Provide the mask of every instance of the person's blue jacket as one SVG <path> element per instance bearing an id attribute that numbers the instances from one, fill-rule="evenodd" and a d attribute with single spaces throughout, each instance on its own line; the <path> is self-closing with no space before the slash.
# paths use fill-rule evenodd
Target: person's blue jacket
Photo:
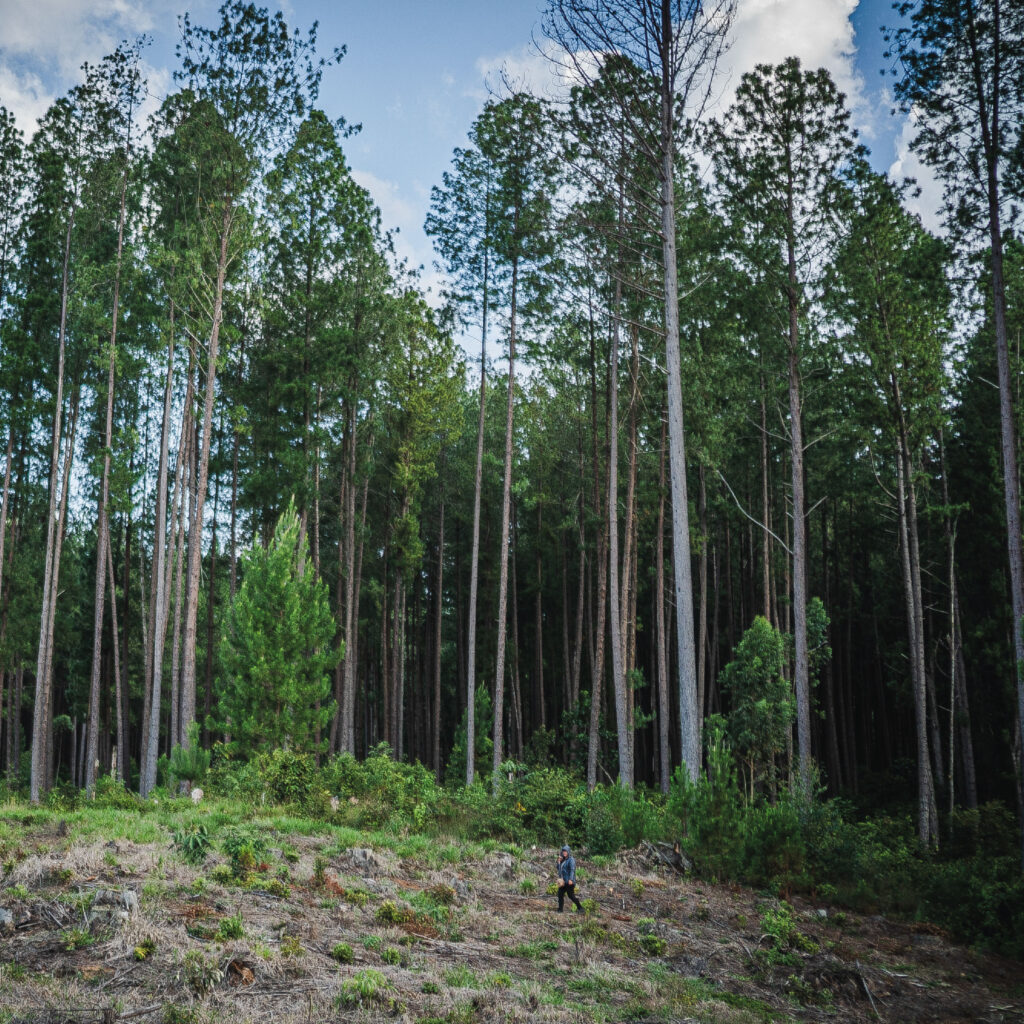
<path id="1" fill-rule="evenodd" d="M 571 854 L 558 864 L 558 872 L 563 884 L 570 885 L 575 885 L 576 881 L 576 864 L 574 859 Z"/>

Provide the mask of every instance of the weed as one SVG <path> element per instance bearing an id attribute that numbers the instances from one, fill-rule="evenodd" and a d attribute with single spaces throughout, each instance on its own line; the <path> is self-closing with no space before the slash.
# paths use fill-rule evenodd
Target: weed
<path id="1" fill-rule="evenodd" d="M 291 935 L 283 934 L 280 940 L 280 946 L 281 956 L 298 958 L 303 956 L 305 951 L 298 938 Z"/>
<path id="2" fill-rule="evenodd" d="M 29 893 L 26 887 L 20 884 L 9 886 L 6 891 L 6 895 L 13 900 L 24 901 L 29 899 Z"/>
<path id="3" fill-rule="evenodd" d="M 402 953 L 399 949 L 392 947 L 385 947 L 380 952 L 381 960 L 385 963 L 392 966 L 400 966 L 404 958 Z"/>
<path id="4" fill-rule="evenodd" d="M 139 944 L 134 947 L 133 956 L 136 961 L 142 961 L 147 959 L 156 951 L 156 942 L 152 938 L 147 937 Z"/>
<path id="5" fill-rule="evenodd" d="M 176 849 L 187 862 L 194 865 L 201 865 L 205 860 L 212 847 L 212 840 L 205 824 L 201 823 L 195 823 L 182 827 L 173 833 L 173 842 Z"/>
<path id="6" fill-rule="evenodd" d="M 221 980 L 223 976 L 215 960 L 209 959 L 199 950 L 192 949 L 186 952 L 182 962 L 181 976 L 189 989 L 198 997 L 206 996 Z"/>
<path id="7" fill-rule="evenodd" d="M 182 1006 L 175 1003 L 165 1005 L 160 1019 L 162 1024 L 197 1024 L 200 1020 L 199 1012 L 194 1007 Z"/>
<path id="8" fill-rule="evenodd" d="M 415 913 L 411 908 L 399 906 L 394 900 L 385 900 L 375 912 L 375 918 L 379 923 L 400 925 L 411 922 L 415 918 Z"/>
<path id="9" fill-rule="evenodd" d="M 354 1007 L 372 1003 L 382 1003 L 388 1000 L 386 994 L 389 987 L 386 978 L 378 971 L 371 969 L 367 969 L 357 973 L 351 978 L 344 981 L 339 989 L 338 1002 L 341 1007 Z"/>
<path id="10" fill-rule="evenodd" d="M 641 898 L 645 890 L 645 886 L 643 880 L 636 878 L 631 881 L 630 885 L 634 895 L 637 898 Z"/>
<path id="11" fill-rule="evenodd" d="M 383 941 L 380 936 L 372 935 L 368 935 L 363 938 L 362 943 L 365 949 L 370 950 L 377 950 L 381 948 Z"/>
<path id="12" fill-rule="evenodd" d="M 450 906 L 456 902 L 456 892 L 454 888 L 448 885 L 442 883 L 433 886 L 425 891 L 425 895 L 429 896 L 430 900 L 437 905 L 446 907 Z"/>
<path id="13" fill-rule="evenodd" d="M 466 965 L 460 964 L 445 972 L 445 980 L 449 987 L 458 988 L 475 988 L 479 987 L 478 979 L 474 971 Z"/>
<path id="14" fill-rule="evenodd" d="M 490 975 L 487 980 L 488 986 L 492 988 L 510 988 L 513 984 L 513 979 L 511 975 L 503 971 L 498 971 Z"/>
<path id="15" fill-rule="evenodd" d="M 536 882 L 531 878 L 525 878 L 520 883 L 519 887 L 522 894 L 529 896 L 536 892 L 537 886 Z"/>
<path id="16" fill-rule="evenodd" d="M 507 956 L 536 960 L 548 953 L 558 951 L 559 945 L 555 940 L 538 940 L 540 941 L 520 943 L 505 950 Z"/>
<path id="17" fill-rule="evenodd" d="M 216 933 L 215 938 L 220 941 L 224 941 L 242 939 L 245 935 L 242 917 L 241 913 L 239 912 L 234 915 L 222 919 L 219 923 Z"/>
<path id="18" fill-rule="evenodd" d="M 327 862 L 323 857 L 317 856 L 314 861 L 313 874 L 311 880 L 311 885 L 316 888 L 321 889 L 325 887 L 327 882 L 327 877 L 326 872 L 327 866 Z"/>
<path id="19" fill-rule="evenodd" d="M 230 866 L 225 864 L 218 864 L 213 867 L 209 874 L 211 879 L 220 884 L 230 884 L 234 879 L 234 874 Z"/>
<path id="20" fill-rule="evenodd" d="M 654 956 L 662 956 L 667 952 L 668 945 L 666 940 L 650 933 L 640 934 L 639 941 L 640 946 L 647 955 Z"/>
<path id="21" fill-rule="evenodd" d="M 354 953 L 352 947 L 348 943 L 338 942 L 330 949 L 330 956 L 339 963 L 344 964 L 351 964 L 354 960 Z"/>
<path id="22" fill-rule="evenodd" d="M 63 930 L 62 935 L 61 943 L 64 949 L 69 952 L 88 947 L 94 944 L 95 940 L 87 929 L 79 928 L 72 928 Z"/>

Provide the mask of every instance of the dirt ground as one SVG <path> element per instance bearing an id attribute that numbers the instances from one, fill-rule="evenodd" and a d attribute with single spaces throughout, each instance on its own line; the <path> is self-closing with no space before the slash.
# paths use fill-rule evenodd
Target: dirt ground
<path id="1" fill-rule="evenodd" d="M 763 893 L 691 880 L 655 863 L 644 851 L 629 851 L 599 868 L 580 852 L 581 888 L 588 914 L 559 914 L 548 890 L 554 879 L 555 850 L 541 848 L 402 860 L 386 849 L 333 849 L 323 837 L 283 836 L 243 887 L 219 854 L 195 868 L 164 844 L 81 843 L 59 835 L 30 837 L 34 852 L 7 869 L 0 891 L 0 1024 L 152 1022 L 301 1022 L 397 1020 L 411 1022 L 723 1022 L 813 1021 L 974 1022 L 1024 1021 L 1024 965 L 955 946 L 937 929 L 863 916 L 795 899 L 791 910 Z M 779 915 L 789 923 L 788 941 L 780 941 L 763 922 Z"/>

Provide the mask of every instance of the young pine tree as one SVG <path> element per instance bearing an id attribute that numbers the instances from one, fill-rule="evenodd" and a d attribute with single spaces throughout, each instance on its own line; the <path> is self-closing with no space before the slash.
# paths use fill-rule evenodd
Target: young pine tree
<path id="1" fill-rule="evenodd" d="M 320 750 L 326 742 L 317 738 L 335 712 L 329 673 L 340 655 L 332 643 L 335 631 L 326 584 L 315 575 L 300 537 L 300 521 L 292 502 L 279 520 L 268 549 L 256 545 L 242 560 L 243 580 L 231 608 L 228 632 L 223 643 L 224 682 L 219 707 L 223 726 L 231 737 L 231 746 L 241 756 L 281 747 L 305 753 Z"/>

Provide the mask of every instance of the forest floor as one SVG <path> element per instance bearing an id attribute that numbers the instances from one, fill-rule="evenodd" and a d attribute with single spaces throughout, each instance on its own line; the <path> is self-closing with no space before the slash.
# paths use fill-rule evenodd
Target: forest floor
<path id="1" fill-rule="evenodd" d="M 0 807 L 0 853 L 5 861 L 0 896 L 0 1024 L 108 1024 L 129 1020 L 167 1024 L 234 1022 L 402 1021 L 459 1024 L 478 1022 L 750 1022 L 807 1021 L 977 1022 L 1024 1021 L 1024 965 L 957 946 L 935 928 L 851 913 L 795 898 L 788 905 L 766 893 L 692 880 L 655 865 L 640 849 L 609 858 L 579 858 L 587 914 L 558 914 L 551 887 L 556 850 L 411 838 L 388 842 L 350 830 L 319 829 L 304 819 L 271 818 L 259 824 L 268 846 L 241 881 L 226 856 L 211 850 L 203 866 L 190 866 L 173 847 L 169 819 L 132 829 L 116 816 L 89 823 L 88 813 L 41 814 L 11 803 Z M 210 813 L 211 836 L 222 819 Z"/>

